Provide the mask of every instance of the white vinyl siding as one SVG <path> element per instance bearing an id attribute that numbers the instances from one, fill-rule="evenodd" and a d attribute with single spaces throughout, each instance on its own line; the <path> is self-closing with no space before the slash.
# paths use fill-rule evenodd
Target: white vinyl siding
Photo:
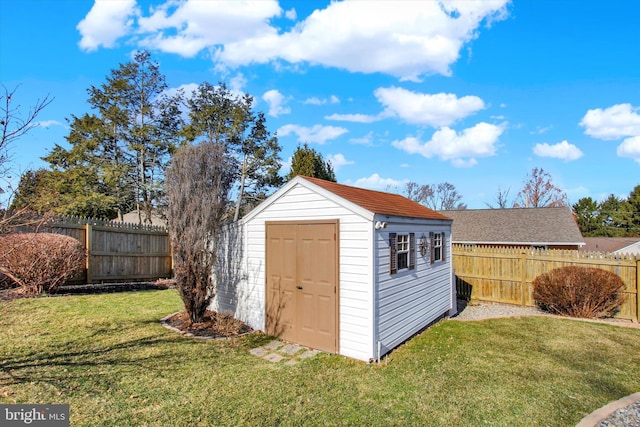
<path id="1" fill-rule="evenodd" d="M 429 252 L 423 257 L 419 252 L 419 247 L 415 247 L 416 255 L 416 264 L 414 270 L 400 270 L 395 274 L 389 274 L 389 233 L 414 233 L 418 236 L 424 234 L 428 236 L 430 232 L 443 233 L 443 246 L 450 243 L 450 231 L 448 223 L 434 224 L 426 224 L 416 219 L 413 224 L 395 224 L 389 221 L 387 229 L 378 232 L 375 241 L 377 249 L 377 299 L 376 303 L 377 319 L 377 339 L 381 344 L 381 354 L 386 353 L 447 312 L 451 307 L 451 265 L 449 260 L 431 264 Z"/>
<path id="2" fill-rule="evenodd" d="M 237 299 L 235 311 L 244 315 L 238 317 L 255 329 L 265 330 L 264 308 L 265 304 L 265 221 L 305 221 L 339 219 L 339 241 L 339 354 L 366 361 L 371 357 L 370 350 L 373 342 L 372 329 L 373 320 L 370 308 L 373 304 L 372 283 L 371 232 L 372 226 L 370 221 L 354 213 L 340 204 L 301 185 L 296 185 L 283 195 L 245 223 L 247 250 L 245 256 L 246 269 L 248 274 L 246 280 L 240 283 L 237 292 L 243 294 L 243 299 Z M 215 301 L 221 308 L 235 305 L 225 302 L 230 299 L 227 295 L 218 294 Z"/>

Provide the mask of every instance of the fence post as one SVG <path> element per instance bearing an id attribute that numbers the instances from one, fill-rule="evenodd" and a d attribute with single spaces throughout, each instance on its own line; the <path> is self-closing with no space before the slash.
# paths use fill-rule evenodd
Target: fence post
<path id="1" fill-rule="evenodd" d="M 88 223 L 85 226 L 85 240 L 86 262 L 86 283 L 88 284 L 92 283 L 92 267 L 91 269 L 92 259 L 92 225 Z"/>
<path id="2" fill-rule="evenodd" d="M 520 259 L 521 267 L 521 305 L 526 306 L 527 287 L 526 283 L 527 273 L 526 269 L 527 253 L 522 251 Z"/>
<path id="3" fill-rule="evenodd" d="M 636 259 L 636 298 L 637 304 L 635 316 L 635 322 L 638 322 L 640 319 L 640 259 Z"/>

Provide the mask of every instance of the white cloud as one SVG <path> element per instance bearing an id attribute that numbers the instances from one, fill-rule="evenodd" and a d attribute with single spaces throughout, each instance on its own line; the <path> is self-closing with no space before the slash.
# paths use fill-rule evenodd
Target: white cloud
<path id="1" fill-rule="evenodd" d="M 639 107 L 634 107 L 630 104 L 617 104 L 605 109 L 589 109 L 579 124 L 586 128 L 585 133 L 593 137 L 606 140 L 615 139 L 626 137 L 640 136 L 640 114 L 638 114 Z"/>
<path id="2" fill-rule="evenodd" d="M 150 16 L 140 18 L 138 31 L 142 38 L 140 44 L 145 47 L 178 54 L 187 57 L 192 57 L 205 48 L 220 45 L 237 43 L 249 39 L 266 39 L 277 36 L 277 30 L 269 25 L 268 20 L 283 13 L 276 0 L 251 1 L 247 0 L 221 1 L 210 1 L 188 0 L 179 3 L 172 0 L 168 0 L 154 10 Z"/>
<path id="3" fill-rule="evenodd" d="M 268 91 L 263 94 L 262 98 L 269 106 L 268 115 L 275 117 L 285 114 L 288 114 L 292 111 L 289 107 L 285 107 L 284 104 L 286 104 L 287 100 L 278 90 L 273 89 Z"/>
<path id="4" fill-rule="evenodd" d="M 377 88 L 374 93 L 379 102 L 385 106 L 385 111 L 390 115 L 396 116 L 408 123 L 412 124 L 429 125 L 435 127 L 448 126 L 485 108 L 483 100 L 475 96 L 466 96 L 459 98 L 454 94 L 441 93 L 435 94 L 416 93 L 402 88 L 401 87 Z"/>
<path id="5" fill-rule="evenodd" d="M 327 120 L 342 121 L 361 123 L 372 123 L 380 120 L 384 116 L 378 115 L 374 116 L 370 115 L 360 114 L 334 114 L 323 117 Z"/>
<path id="6" fill-rule="evenodd" d="M 503 131 L 503 127 L 482 122 L 474 126 L 466 129 L 459 133 L 449 127 L 444 127 L 435 132 L 429 141 L 423 143 L 417 137 L 408 137 L 402 140 L 393 141 L 391 145 L 410 154 L 420 154 L 427 158 L 438 157 L 443 160 L 451 160 L 454 166 L 467 167 L 476 164 L 476 157 L 486 157 L 495 155 L 497 141 Z"/>
<path id="7" fill-rule="evenodd" d="M 244 92 L 244 88 L 247 84 L 247 80 L 242 73 L 238 73 L 236 76 L 232 77 L 229 81 L 229 88 L 231 92 L 236 93 L 242 93 Z"/>
<path id="8" fill-rule="evenodd" d="M 326 156 L 326 159 L 331 162 L 333 168 L 336 172 L 344 166 L 353 164 L 356 162 L 349 160 L 347 160 L 343 154 L 338 153 L 334 155 L 330 154 Z"/>
<path id="9" fill-rule="evenodd" d="M 626 138 L 617 148 L 617 155 L 620 157 L 625 157 L 630 158 L 640 164 L 640 136 L 635 136 L 630 138 Z"/>
<path id="10" fill-rule="evenodd" d="M 83 20 L 78 23 L 77 28 L 82 37 L 79 43 L 80 48 L 85 51 L 94 51 L 101 47 L 112 48 L 118 39 L 124 36 L 130 31 L 133 24 L 133 16 L 138 13 L 135 0 L 119 0 L 101 1 L 97 0 Z"/>
<path id="11" fill-rule="evenodd" d="M 540 157 L 549 157 L 569 161 L 575 160 L 583 156 L 583 152 L 575 145 L 569 143 L 565 140 L 562 142 L 552 145 L 546 143 L 536 144 L 533 149 L 534 154 Z"/>
<path id="12" fill-rule="evenodd" d="M 369 146 L 373 145 L 373 131 L 371 131 L 362 137 L 349 139 L 350 144 L 351 143 Z"/>
<path id="13" fill-rule="evenodd" d="M 39 127 L 48 128 L 52 126 L 64 126 L 62 123 L 56 120 L 43 120 L 45 121 L 40 121 L 35 123 L 34 126 Z"/>
<path id="14" fill-rule="evenodd" d="M 277 131 L 278 136 L 286 136 L 292 133 L 296 134 L 299 142 L 324 144 L 329 140 L 335 139 L 348 132 L 347 129 L 340 127 L 316 125 L 311 127 L 307 127 L 291 124 L 280 127 Z"/>
<path id="15" fill-rule="evenodd" d="M 486 21 L 505 18 L 508 0 L 487 0 L 478 2 L 394 1 L 380 1 L 374 2 L 352 1 L 332 2 L 324 9 L 315 11 L 291 30 L 283 34 L 268 32 L 229 43 L 217 50 L 216 59 L 232 67 L 256 62 L 263 63 L 281 59 L 290 63 L 307 62 L 313 64 L 345 69 L 352 72 L 374 73 L 381 72 L 407 80 L 418 80 L 424 75 L 437 74 L 450 75 L 450 66 L 458 59 L 460 50 L 465 43 L 477 37 L 479 27 Z"/>
<path id="16" fill-rule="evenodd" d="M 295 21 L 297 18 L 297 13 L 294 7 L 285 12 L 285 17 L 290 20 Z"/>
<path id="17" fill-rule="evenodd" d="M 390 188 L 400 188 L 404 186 L 407 180 L 397 180 L 390 178 L 382 178 L 378 173 L 374 173 L 368 177 L 358 178 L 353 184 L 354 186 L 364 188 L 379 190 L 386 190 Z"/>
<path id="18" fill-rule="evenodd" d="M 318 105 L 324 105 L 329 103 L 332 104 L 336 104 L 340 102 L 339 98 L 335 95 L 331 95 L 328 99 L 326 98 L 321 99 L 317 97 L 312 97 L 307 99 L 303 101 L 303 104 Z"/>

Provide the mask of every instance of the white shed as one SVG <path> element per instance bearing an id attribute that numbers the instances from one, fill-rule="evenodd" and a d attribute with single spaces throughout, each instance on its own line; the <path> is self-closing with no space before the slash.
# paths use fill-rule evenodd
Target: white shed
<path id="1" fill-rule="evenodd" d="M 314 178 L 297 176 L 253 210 L 234 228 L 229 229 L 227 252 L 219 260 L 224 267 L 216 270 L 216 295 L 211 308 L 220 311 L 229 310 L 251 327 L 309 347 L 366 361 L 376 360 L 436 320 L 455 311 L 451 256 L 451 219 L 402 196 L 343 185 Z"/>

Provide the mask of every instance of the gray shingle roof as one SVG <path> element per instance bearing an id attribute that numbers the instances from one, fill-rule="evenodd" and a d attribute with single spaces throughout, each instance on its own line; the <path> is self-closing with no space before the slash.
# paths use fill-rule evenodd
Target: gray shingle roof
<path id="1" fill-rule="evenodd" d="M 584 241 L 578 226 L 569 207 L 546 207 L 542 208 L 481 209 L 473 210 L 457 210 L 441 211 L 439 212 L 453 219 L 452 234 L 452 242 L 457 243 L 536 245 L 581 245 Z"/>

